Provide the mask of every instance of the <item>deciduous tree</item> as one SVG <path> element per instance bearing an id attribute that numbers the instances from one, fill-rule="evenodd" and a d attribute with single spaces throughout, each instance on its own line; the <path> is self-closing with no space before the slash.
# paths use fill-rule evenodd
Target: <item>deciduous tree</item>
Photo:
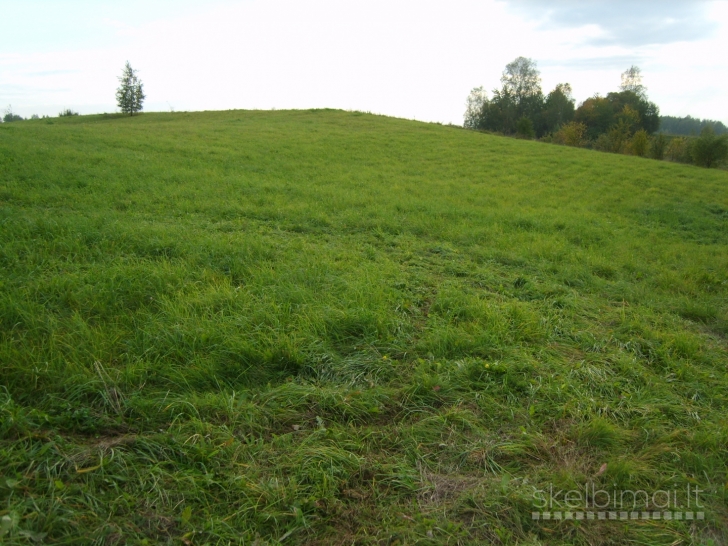
<path id="1" fill-rule="evenodd" d="M 646 88 L 642 83 L 641 71 L 638 67 L 633 65 L 621 75 L 621 80 L 620 91 L 630 91 L 642 98 L 646 98 Z"/>
<path id="2" fill-rule="evenodd" d="M 571 85 L 565 82 L 564 84 L 557 84 L 554 90 L 549 93 L 545 101 L 541 121 L 540 133 L 546 134 L 555 132 L 563 125 L 568 123 L 573 120 L 575 109 Z"/>
<path id="3" fill-rule="evenodd" d="M 494 89 L 491 100 L 487 99 L 486 94 L 482 87 L 473 89 L 467 99 L 464 123 L 465 127 L 501 132 L 507 134 L 517 133 L 517 124 L 523 117 L 530 119 L 532 128 L 541 127 L 539 118 L 543 109 L 544 101 L 540 83 L 541 79 L 535 61 L 523 57 L 519 57 L 506 66 L 501 78 L 502 85 L 501 89 Z"/>
<path id="4" fill-rule="evenodd" d="M 466 111 L 464 115 L 464 127 L 471 129 L 480 129 L 482 125 L 482 120 L 484 107 L 486 107 L 488 103 L 487 93 L 482 86 L 472 89 L 466 101 Z"/>
<path id="5" fill-rule="evenodd" d="M 504 90 L 508 90 L 514 98 L 517 104 L 519 104 L 530 97 L 542 96 L 540 72 L 539 72 L 535 61 L 521 56 L 517 58 L 506 66 L 501 78 L 501 82 Z"/>

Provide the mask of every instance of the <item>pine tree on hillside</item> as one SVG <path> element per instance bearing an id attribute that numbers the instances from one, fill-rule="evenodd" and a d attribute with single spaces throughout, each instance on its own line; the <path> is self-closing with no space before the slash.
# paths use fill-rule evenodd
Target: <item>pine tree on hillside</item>
<path id="1" fill-rule="evenodd" d="M 128 61 L 127 61 L 122 75 L 119 79 L 120 85 L 116 92 L 117 104 L 123 113 L 128 113 L 131 115 L 142 110 L 142 106 L 145 96 L 143 92 L 143 85 Z"/>

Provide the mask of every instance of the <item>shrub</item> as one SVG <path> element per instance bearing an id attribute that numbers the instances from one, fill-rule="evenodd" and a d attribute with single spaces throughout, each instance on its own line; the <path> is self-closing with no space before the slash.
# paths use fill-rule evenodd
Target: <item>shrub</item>
<path id="1" fill-rule="evenodd" d="M 525 116 L 519 119 L 516 126 L 517 136 L 524 138 L 532 139 L 535 135 L 535 132 L 532 120 Z"/>
<path id="2" fill-rule="evenodd" d="M 690 159 L 688 143 L 688 139 L 684 137 L 677 137 L 672 139 L 666 149 L 665 154 L 669 160 L 677 162 L 689 163 Z"/>
<path id="3" fill-rule="evenodd" d="M 554 136 L 554 142 L 571 146 L 579 147 L 584 145 L 585 137 L 587 128 L 584 123 L 576 122 L 573 121 L 562 126 Z"/>
<path id="4" fill-rule="evenodd" d="M 80 114 L 77 112 L 75 112 L 69 108 L 66 109 L 59 113 L 59 117 L 64 117 L 77 116 Z"/>
<path id="5" fill-rule="evenodd" d="M 647 154 L 649 146 L 649 137 L 647 133 L 643 128 L 634 134 L 631 140 L 630 145 L 631 150 L 633 154 L 644 158 Z"/>
<path id="6" fill-rule="evenodd" d="M 701 136 L 692 142 L 689 151 L 691 157 L 696 165 L 708 168 L 718 165 L 728 157 L 728 135 L 717 136 L 711 126 L 706 126 L 701 132 Z"/>
<path id="7" fill-rule="evenodd" d="M 592 149 L 599 151 L 606 152 L 611 152 L 613 147 L 612 142 L 610 138 L 607 133 L 600 133 L 597 137 L 591 144 Z"/>
<path id="8" fill-rule="evenodd" d="M 553 134 L 549 133 L 540 138 L 539 141 L 545 143 L 557 143 Z"/>
<path id="9" fill-rule="evenodd" d="M 2 121 L 8 123 L 6 122 L 24 121 L 22 120 L 25 119 L 20 116 L 13 113 L 11 104 L 9 105 L 5 111 L 5 115 L 3 116 Z"/>
<path id="10" fill-rule="evenodd" d="M 667 138 L 661 133 L 651 139 L 650 143 L 649 152 L 649 156 L 654 159 L 663 160 L 667 146 Z"/>
<path id="11" fill-rule="evenodd" d="M 631 130 L 631 113 L 625 108 L 629 116 L 619 120 L 618 123 L 612 126 L 607 133 L 609 141 L 609 147 L 607 151 L 614 153 L 628 153 L 629 149 Z"/>
<path id="12" fill-rule="evenodd" d="M 22 121 L 25 119 L 20 116 L 15 114 L 9 113 L 7 113 L 3 118 L 3 122 L 9 122 Z"/>

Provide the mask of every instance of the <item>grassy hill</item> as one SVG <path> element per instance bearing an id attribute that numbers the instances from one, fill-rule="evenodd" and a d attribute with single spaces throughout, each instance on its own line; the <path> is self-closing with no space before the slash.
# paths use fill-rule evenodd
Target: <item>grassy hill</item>
<path id="1" fill-rule="evenodd" d="M 726 544 L 728 540 L 728 172 L 503 138 L 448 127 L 350 112 L 320 111 L 244 111 L 75 117 L 0 125 L 0 541 L 4 544 L 229 544 Z M 700 510 L 704 519 L 642 519 L 642 511 L 661 510 L 638 501 L 638 520 L 533 520 L 546 495 L 558 494 L 550 510 L 557 511 L 569 489 L 585 495 L 578 507 L 588 507 L 598 491 L 641 491 L 668 510 Z M 687 486 L 700 491 L 688 509 Z"/>

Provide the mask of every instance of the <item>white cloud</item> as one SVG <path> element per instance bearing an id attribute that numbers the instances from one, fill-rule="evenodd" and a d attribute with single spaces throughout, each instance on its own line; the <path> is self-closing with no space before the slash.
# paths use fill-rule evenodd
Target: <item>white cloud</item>
<path id="1" fill-rule="evenodd" d="M 528 19 L 538 20 L 543 28 L 576 28 L 588 25 L 597 25 L 602 30 L 598 35 L 590 36 L 585 42 L 596 45 L 617 45 L 629 47 L 656 44 L 665 44 L 703 39 L 713 34 L 718 28 L 718 23 L 708 15 L 712 5 L 706 0 L 613 0 L 609 2 L 576 0 L 562 0 L 558 2 L 544 2 L 540 0 L 510 0 L 508 4 L 510 8 Z"/>

